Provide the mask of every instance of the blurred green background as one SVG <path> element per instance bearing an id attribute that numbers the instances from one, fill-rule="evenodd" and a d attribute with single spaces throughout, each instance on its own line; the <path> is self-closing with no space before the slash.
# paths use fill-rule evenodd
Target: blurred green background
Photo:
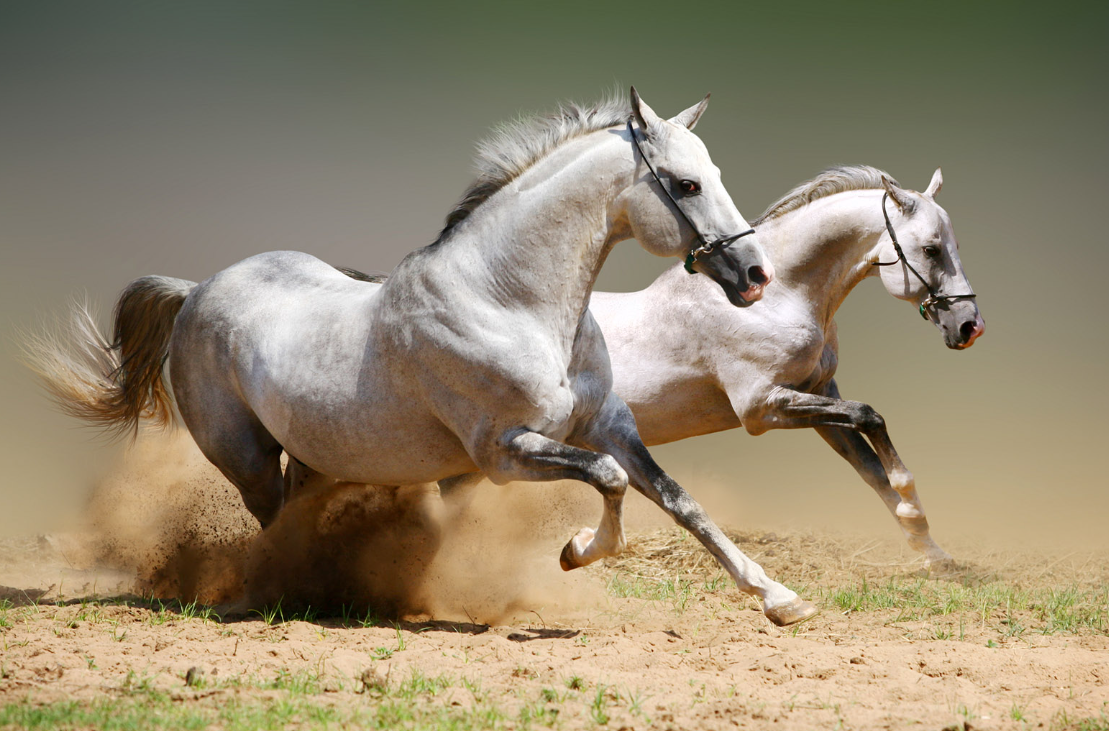
<path id="1" fill-rule="evenodd" d="M 281 3 L 35 3 L 0 4 L 0 448 L 0 534 L 54 529 L 72 522 L 115 448 L 53 411 L 16 359 L 15 335 L 86 292 L 105 316 L 125 282 L 151 272 L 199 280 L 253 253 L 276 249 L 302 249 L 334 263 L 387 272 L 406 252 L 431 241 L 469 179 L 472 145 L 498 122 L 634 84 L 659 113 L 670 116 L 712 91 L 713 102 L 699 130 L 739 207 L 750 219 L 789 188 L 833 164 L 874 164 L 918 190 L 942 164 L 946 183 L 939 199 L 953 217 L 965 265 L 987 322 L 987 334 L 968 352 L 947 351 L 938 332 L 874 282 L 863 283 L 840 312 L 841 390 L 878 408 L 917 481 L 938 540 L 959 536 L 1069 543 L 1106 542 L 1109 490 L 1100 456 L 1107 430 L 1105 288 L 1109 259 L 1103 227 L 1109 160 L 1108 5 L 984 3 Z M 895 536 L 896 528 L 867 486 L 812 432 L 773 432 L 757 439 L 732 431 L 655 449 L 659 461 L 727 523 L 746 528 L 845 528 Z M 599 289 L 641 288 L 667 265 L 630 243 L 619 246 L 600 277 Z"/>

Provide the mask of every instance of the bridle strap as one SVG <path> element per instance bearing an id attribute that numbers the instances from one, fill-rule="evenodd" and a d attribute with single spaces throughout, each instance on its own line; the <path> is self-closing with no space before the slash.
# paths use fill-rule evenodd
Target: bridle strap
<path id="1" fill-rule="evenodd" d="M 700 257 L 710 255 L 719 249 L 725 248 L 736 240 L 755 233 L 753 228 L 737 234 L 720 238 L 710 242 L 704 237 L 691 219 L 685 212 L 663 181 L 643 151 L 640 145 L 630 119 L 627 124 L 628 132 L 639 155 L 646 165 L 661 189 L 682 217 L 694 232 L 701 244 L 693 249 L 688 253 L 684 263 L 686 271 L 690 274 L 695 274 L 693 267 Z"/>
<path id="2" fill-rule="evenodd" d="M 873 262 L 873 266 L 888 266 L 903 263 L 908 269 L 925 287 L 929 296 L 922 301 L 919 308 L 922 318 L 929 319 L 925 311 L 939 304 L 960 300 L 977 298 L 975 293 L 956 295 L 942 295 L 937 292 L 912 265 L 905 256 L 887 212 L 886 202 L 889 196 L 888 191 L 883 194 L 881 205 L 886 228 L 889 234 L 897 256 L 893 262 Z"/>

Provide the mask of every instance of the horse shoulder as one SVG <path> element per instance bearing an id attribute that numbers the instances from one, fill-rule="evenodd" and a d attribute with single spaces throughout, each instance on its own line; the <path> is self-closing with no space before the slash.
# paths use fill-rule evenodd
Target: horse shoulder
<path id="1" fill-rule="evenodd" d="M 612 369 L 604 335 L 593 314 L 588 309 L 582 318 L 575 336 L 569 369 L 570 387 L 574 397 L 574 414 L 579 415 L 592 415 L 600 410 L 612 389 L 613 383 Z"/>
<path id="2" fill-rule="evenodd" d="M 386 368 L 400 379 L 413 379 L 423 385 L 418 389 L 431 406 L 457 434 L 470 432 L 475 421 L 494 421 L 494 429 L 522 426 L 545 434 L 567 420 L 574 409 L 569 374 L 570 353 L 561 353 L 548 329 L 530 313 L 511 310 L 483 301 L 411 302 L 403 318 L 387 316 L 382 324 L 388 333 L 380 333 L 388 345 L 380 355 L 387 361 Z"/>
<path id="3" fill-rule="evenodd" d="M 755 306 L 767 306 L 759 313 L 743 311 L 736 318 L 742 325 L 729 330 L 729 336 L 715 361 L 715 369 L 737 415 L 750 433 L 760 433 L 765 430 L 761 425 L 762 417 L 773 408 L 772 395 L 780 388 L 807 390 L 812 385 L 823 382 L 826 372 L 834 373 L 835 356 L 834 331 L 830 350 L 828 335 L 823 327 L 809 313 L 806 307 L 796 306 L 789 298 L 781 297 Z"/>

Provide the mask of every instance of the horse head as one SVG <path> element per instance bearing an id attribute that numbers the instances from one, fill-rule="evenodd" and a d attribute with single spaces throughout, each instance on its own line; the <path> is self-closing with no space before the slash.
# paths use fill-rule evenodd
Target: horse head
<path id="1" fill-rule="evenodd" d="M 636 162 L 636 182 L 622 196 L 627 220 L 633 235 L 645 249 L 657 255 L 684 257 L 688 272 L 705 274 L 720 285 L 732 305 L 745 307 L 761 298 L 765 287 L 773 277 L 773 269 L 748 222 L 742 216 L 723 185 L 719 169 L 714 165 L 703 142 L 691 131 L 707 107 L 708 97 L 669 120 L 662 119 L 641 99 L 633 86 L 631 90 L 632 114 L 637 127 L 628 126 Z"/>
<path id="2" fill-rule="evenodd" d="M 917 304 L 923 317 L 934 323 L 943 334 L 945 344 L 952 349 L 969 348 L 984 331 L 984 322 L 960 259 L 958 245 L 948 213 L 934 200 L 943 183 L 941 171 L 937 168 L 927 189 L 922 193 L 904 190 L 883 175 L 883 186 L 886 192 L 882 203 L 887 222 L 887 231 L 879 241 L 879 261 L 882 265 L 881 278 L 886 289 L 895 297 Z"/>

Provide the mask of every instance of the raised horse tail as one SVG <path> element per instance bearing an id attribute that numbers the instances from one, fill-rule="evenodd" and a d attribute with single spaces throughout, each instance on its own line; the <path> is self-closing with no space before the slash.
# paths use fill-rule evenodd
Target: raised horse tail
<path id="1" fill-rule="evenodd" d="M 104 429 L 114 436 L 137 435 L 140 420 L 147 419 L 155 426 L 165 427 L 174 423 L 172 396 L 162 373 L 177 314 L 196 283 L 167 277 L 147 276 L 133 281 L 125 288 L 115 306 L 113 337 L 109 343 L 101 334 L 87 305 L 74 304 L 68 320 L 59 322 L 57 327 L 25 337 L 23 344 L 24 359 L 41 380 L 52 398 L 64 412 Z"/>

